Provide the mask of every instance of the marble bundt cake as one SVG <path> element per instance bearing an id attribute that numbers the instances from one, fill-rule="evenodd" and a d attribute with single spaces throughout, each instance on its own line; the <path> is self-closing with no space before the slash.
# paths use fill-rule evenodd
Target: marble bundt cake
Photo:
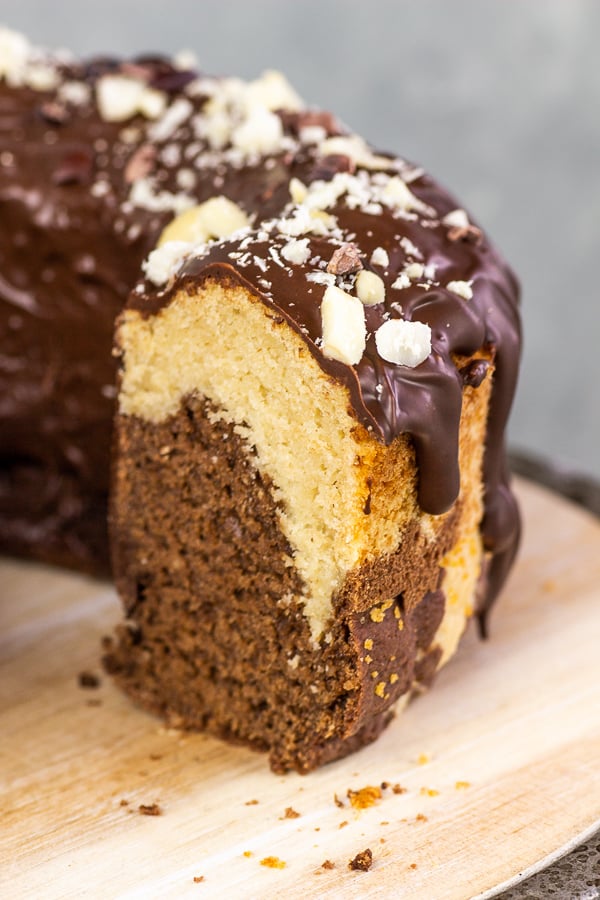
<path id="1" fill-rule="evenodd" d="M 508 572 L 518 543 L 518 513 L 508 485 L 503 433 L 515 386 L 519 353 L 518 287 L 509 269 L 465 211 L 419 167 L 374 149 L 326 113 L 307 109 L 281 76 L 270 73 L 253 82 L 209 78 L 154 58 L 134 62 L 46 63 L 57 83 L 30 86 L 31 54 L 21 64 L 21 84 L 2 88 L 0 109 L 27 110 L 34 132 L 23 129 L 23 164 L 10 152 L 16 193 L 0 185 L 23 219 L 21 261 L 35 232 L 45 250 L 18 296 L 16 276 L 2 296 L 33 328 L 14 322 L 14 358 L 37 360 L 38 372 L 24 377 L 22 420 L 49 437 L 35 457 L 32 432 L 14 427 L 17 404 L 8 415 L 10 488 L 31 484 L 51 463 L 73 475 L 51 499 L 56 548 L 80 528 L 79 547 L 90 547 L 85 527 L 103 522 L 97 473 L 106 479 L 112 376 L 107 346 L 111 324 L 143 258 L 143 274 L 117 321 L 118 409 L 113 448 L 111 519 L 113 572 L 128 617 L 107 651 L 106 666 L 136 701 L 186 728 L 197 728 L 268 751 L 273 769 L 307 771 L 375 739 L 398 703 L 429 684 L 438 668 L 451 656 L 472 613 L 484 619 Z M 52 174 L 74 140 L 87 174 L 64 179 Z M 16 270 L 16 251 L 3 250 L 2 274 Z M 62 342 L 44 344 L 44 312 Z M 52 183 L 45 197 L 36 171 L 41 165 Z M 34 525 L 43 519 L 30 503 L 27 513 Z M 47 516 L 36 542 L 48 539 Z M 94 415 L 100 429 L 86 431 Z M 25 536 L 36 546 L 34 527 Z"/>

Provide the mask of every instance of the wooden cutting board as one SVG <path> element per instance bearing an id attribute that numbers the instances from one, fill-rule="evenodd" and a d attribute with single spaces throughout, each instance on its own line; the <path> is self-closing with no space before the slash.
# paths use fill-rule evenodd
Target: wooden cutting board
<path id="1" fill-rule="evenodd" d="M 430 693 L 410 705 L 375 745 L 309 776 L 275 776 L 268 770 L 265 757 L 208 738 L 164 729 L 157 720 L 134 708 L 100 671 L 100 639 L 120 617 L 116 598 L 109 585 L 31 564 L 0 560 L 0 897 L 5 898 L 324 898 L 385 897 L 439 900 L 488 896 L 524 871 L 537 866 L 594 827 L 600 813 L 600 522 L 545 490 L 522 481 L 517 485 L 526 521 L 521 558 L 492 619 L 492 640 L 480 643 L 472 629 Z M 390 783 L 374 806 L 355 810 L 348 801 L 347 791 Z M 368 847 L 374 856 L 371 871 L 350 871 L 347 862 Z M 86 669 L 102 677 L 98 689 L 80 688 L 77 675 Z M 159 804 L 161 815 L 140 814 L 141 805 Z M 275 856 L 281 868 L 261 862 Z"/>

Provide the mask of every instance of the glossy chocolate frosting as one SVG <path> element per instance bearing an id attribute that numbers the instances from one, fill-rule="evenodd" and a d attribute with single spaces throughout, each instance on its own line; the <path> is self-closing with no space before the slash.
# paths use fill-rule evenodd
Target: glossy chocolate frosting
<path id="1" fill-rule="evenodd" d="M 52 86 L 0 83 L 0 538 L 3 548 L 94 570 L 106 569 L 107 551 L 105 530 L 111 422 L 114 408 L 115 361 L 111 356 L 113 323 L 164 225 L 183 209 L 219 194 L 228 197 L 249 215 L 252 224 L 243 234 L 194 250 L 175 281 L 158 290 L 146 280 L 131 295 L 130 306 L 150 316 L 164 306 L 181 286 L 192 288 L 203 278 L 231 279 L 243 283 L 302 335 L 321 367 L 346 385 L 356 418 L 386 444 L 405 431 L 413 436 L 420 471 L 419 496 L 423 509 L 436 515 L 449 508 L 459 493 L 458 430 L 463 384 L 476 387 L 487 374 L 488 358 L 493 358 L 493 393 L 486 446 L 484 542 L 492 556 L 481 614 L 495 597 L 510 566 L 518 541 L 518 514 L 508 483 L 503 434 L 515 387 L 519 353 L 518 288 L 513 274 L 477 227 L 456 217 L 457 202 L 425 173 L 396 158 L 326 146 L 332 136 L 346 134 L 330 114 L 306 110 L 295 103 L 270 104 L 270 128 L 274 109 L 282 130 L 271 147 L 246 147 L 234 131 L 249 99 L 236 81 L 204 79 L 163 59 L 146 57 L 127 64 L 105 58 L 84 64 L 45 61 L 55 72 Z M 357 246 L 363 267 L 380 274 L 386 286 L 386 302 L 366 309 L 368 343 L 359 364 L 350 366 L 326 357 L 322 351 L 320 306 L 326 284 L 322 277 L 335 250 L 349 242 Z M 280 222 L 294 216 L 289 183 L 293 177 L 306 186 L 335 181 L 343 172 L 374 184 L 378 178 L 401 177 L 419 203 L 418 210 L 398 213 L 376 203 L 352 205 L 343 192 L 326 210 L 335 220 L 334 228 L 300 234 L 309 241 L 310 258 L 304 266 L 287 263 L 280 254 L 291 237 L 280 230 Z M 384 361 L 377 352 L 373 333 L 387 317 L 426 322 L 432 329 L 432 354 L 413 369 Z M 115 75 L 139 81 L 163 100 L 160 114 L 136 112 L 116 122 L 99 109 L 98 86 L 102 80 Z M 220 102 L 230 120 L 223 136 L 211 131 L 209 109 Z M 406 266 L 416 262 L 424 266 L 424 276 L 394 288 Z M 469 282 L 473 296 L 467 300 L 447 287 L 453 282 Z M 336 284 L 353 292 L 353 276 L 335 277 Z M 372 257 L 377 247 L 389 255 L 385 266 Z M 481 361 L 465 365 L 465 357 L 481 354 Z"/>

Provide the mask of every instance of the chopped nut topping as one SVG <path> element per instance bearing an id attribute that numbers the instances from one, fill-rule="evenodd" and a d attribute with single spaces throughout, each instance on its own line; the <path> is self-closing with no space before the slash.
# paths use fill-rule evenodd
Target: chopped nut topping
<path id="1" fill-rule="evenodd" d="M 140 178 L 146 177 L 153 168 L 156 157 L 156 148 L 149 144 L 144 144 L 135 151 L 130 158 L 125 168 L 124 175 L 126 182 L 130 184 Z"/>
<path id="2" fill-rule="evenodd" d="M 376 345 L 380 356 L 388 362 L 413 368 L 421 364 L 431 353 L 431 327 L 424 323 L 407 321 L 400 319 L 390 319 L 378 328 L 375 334 Z"/>
<path id="3" fill-rule="evenodd" d="M 325 356 L 350 365 L 356 364 L 360 361 L 366 345 L 366 329 L 363 305 L 360 301 L 335 286 L 328 286 L 325 291 L 321 306 L 322 330 L 322 351 Z"/>
<path id="4" fill-rule="evenodd" d="M 186 241 L 190 243 L 201 243 L 213 239 L 221 239 L 229 236 L 250 224 L 248 218 L 241 208 L 225 197 L 217 196 L 187 210 L 172 221 L 163 231 L 159 239 L 158 246 L 174 241 Z"/>
<path id="5" fill-rule="evenodd" d="M 337 275 L 343 275 L 355 273 L 363 268 L 363 265 L 358 247 L 352 243 L 347 243 L 335 250 L 327 266 L 327 272 Z"/>
<path id="6" fill-rule="evenodd" d="M 372 306 L 383 302 L 385 298 L 385 286 L 382 278 L 375 273 L 363 269 L 358 275 L 356 281 L 356 292 L 359 299 L 365 306 Z"/>

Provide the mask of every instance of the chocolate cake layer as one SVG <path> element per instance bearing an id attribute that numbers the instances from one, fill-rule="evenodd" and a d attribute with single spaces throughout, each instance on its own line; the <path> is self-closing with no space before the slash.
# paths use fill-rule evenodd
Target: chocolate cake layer
<path id="1" fill-rule="evenodd" d="M 107 668 L 138 702 L 180 727 L 199 729 L 270 752 L 273 769 L 307 771 L 376 738 L 394 701 L 428 679 L 427 662 L 435 664 L 442 650 L 433 643 L 444 612 L 443 574 L 434 557 L 450 548 L 456 538 L 456 516 L 448 520 L 433 552 L 409 533 L 397 553 L 359 570 L 338 598 L 329 635 L 316 653 L 308 623 L 296 599 L 302 592 L 289 544 L 281 532 L 271 484 L 258 473 L 251 449 L 231 425 L 215 419 L 215 411 L 198 398 L 187 398 L 181 410 L 158 427 L 134 418 L 120 450 L 133 464 L 122 470 L 115 523 L 118 585 L 130 623 L 119 630 L 118 641 L 106 658 Z M 395 597 L 383 606 L 373 603 L 373 597 Z M 409 605 L 400 592 L 404 587 L 413 599 Z M 177 496 L 179 502 L 165 505 L 165 496 Z M 371 597 L 361 588 L 367 580 Z"/>

